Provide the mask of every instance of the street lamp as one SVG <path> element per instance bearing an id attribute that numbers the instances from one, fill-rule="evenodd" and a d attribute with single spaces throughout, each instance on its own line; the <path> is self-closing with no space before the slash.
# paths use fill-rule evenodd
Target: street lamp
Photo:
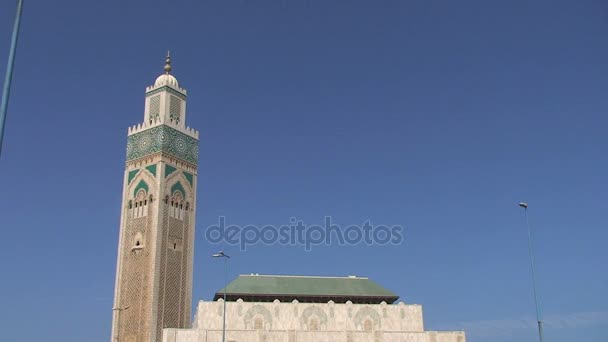
<path id="1" fill-rule="evenodd" d="M 219 252 L 212 255 L 212 257 L 217 258 L 224 258 L 225 270 L 225 283 L 223 297 L 223 317 L 222 338 L 222 342 L 226 342 L 226 302 L 227 280 L 227 262 L 230 257 L 222 251 L 219 251 Z"/>
<path id="2" fill-rule="evenodd" d="M 117 312 L 117 323 L 115 339 L 117 342 L 119 341 L 120 325 L 121 327 L 120 316 L 121 311 L 123 311 L 129 309 L 129 306 L 126 306 L 121 308 L 120 307 L 116 307 L 112 308 L 112 310 Z"/>
<path id="3" fill-rule="evenodd" d="M 528 243 L 532 275 L 532 281 L 534 298 L 536 309 L 536 315 L 538 328 L 539 340 L 541 342 L 543 342 L 543 335 L 540 304 L 537 297 L 536 281 L 535 276 L 535 262 L 533 250 L 533 243 L 530 225 L 529 223 L 527 210 L 528 208 L 528 204 L 524 202 L 520 202 L 519 206 L 524 209 L 525 218 L 528 234 Z"/>

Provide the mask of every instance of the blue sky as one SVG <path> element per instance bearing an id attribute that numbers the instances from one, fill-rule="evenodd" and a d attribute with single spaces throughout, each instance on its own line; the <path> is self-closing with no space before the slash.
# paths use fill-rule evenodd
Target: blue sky
<path id="1" fill-rule="evenodd" d="M 127 127 L 143 120 L 144 89 L 161 73 L 165 51 L 172 50 L 174 73 L 189 93 L 188 125 L 201 131 L 194 285 L 194 299 L 209 299 L 223 284 L 223 269 L 208 256 L 219 248 L 204 240 L 204 230 L 222 215 L 235 224 L 285 224 L 294 216 L 309 224 L 319 224 L 327 214 L 342 226 L 367 221 L 405 226 L 406 243 L 396 246 L 319 246 L 308 252 L 298 247 L 256 245 L 244 252 L 231 247 L 230 277 L 245 273 L 368 276 L 400 295 L 405 302 L 423 304 L 427 329 L 466 329 L 469 342 L 535 341 L 534 316 L 525 226 L 517 201 L 528 200 L 531 225 L 535 231 L 539 291 L 547 320 L 546 341 L 606 341 L 608 334 L 607 214 L 608 80 L 608 5 L 603 1 L 176 1 L 72 1 L 26 2 L 0 170 L 0 222 L 3 234 L 0 291 L 0 340 L 109 341 Z M 14 12 L 14 0 L 0 3 L 0 65 L 5 66 Z"/>

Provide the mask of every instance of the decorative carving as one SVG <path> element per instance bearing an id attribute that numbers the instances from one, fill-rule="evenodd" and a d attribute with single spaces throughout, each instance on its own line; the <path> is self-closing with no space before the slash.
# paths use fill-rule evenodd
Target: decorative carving
<path id="1" fill-rule="evenodd" d="M 153 90 L 146 93 L 147 98 L 148 97 L 161 92 L 166 91 L 174 95 L 183 100 L 186 100 L 186 95 L 179 92 L 175 90 L 168 86 L 163 86 L 161 87 Z"/>
<path id="2" fill-rule="evenodd" d="M 320 330 L 318 329 L 324 330 L 327 324 L 327 316 L 321 308 L 317 306 L 310 306 L 303 310 L 302 314 L 300 317 L 300 323 L 304 330 Z M 315 323 L 319 323 L 321 325 L 315 327 L 310 325 Z"/>
<path id="3" fill-rule="evenodd" d="M 358 310 L 353 319 L 356 326 L 360 329 L 362 328 L 365 321 L 367 319 L 371 320 L 374 330 L 380 330 L 381 326 L 381 318 L 377 311 L 370 307 L 366 306 Z"/>
<path id="4" fill-rule="evenodd" d="M 160 95 L 157 95 L 150 98 L 149 117 L 150 120 L 155 120 L 159 119 L 160 113 Z"/>
<path id="5" fill-rule="evenodd" d="M 261 305 L 255 305 L 249 309 L 245 314 L 243 320 L 245 325 L 247 329 L 253 329 L 255 326 L 255 319 L 263 319 L 263 326 L 268 330 L 272 328 L 272 313 L 265 307 Z"/>
<path id="6" fill-rule="evenodd" d="M 181 120 L 181 100 L 174 96 L 170 96 L 170 118 L 171 122 L 176 123 L 174 124 L 179 124 Z"/>
<path id="7" fill-rule="evenodd" d="M 144 196 L 149 190 L 148 184 L 143 180 L 140 180 L 133 192 L 134 194 L 134 196 L 142 196 L 137 193 L 139 193 L 143 191 Z"/>

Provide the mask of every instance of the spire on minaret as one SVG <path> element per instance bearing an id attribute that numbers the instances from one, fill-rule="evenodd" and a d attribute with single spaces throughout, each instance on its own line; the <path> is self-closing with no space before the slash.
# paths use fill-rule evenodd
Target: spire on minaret
<path id="1" fill-rule="evenodd" d="M 172 68 L 171 66 L 171 62 L 170 51 L 168 50 L 165 62 L 164 70 L 166 74 L 170 74 Z"/>
<path id="2" fill-rule="evenodd" d="M 182 93 L 185 94 L 185 90 L 180 88 L 177 80 L 171 73 L 172 69 L 170 51 L 168 51 L 167 54 L 164 67 L 163 66 L 164 73 L 157 77 L 153 87 L 155 88 L 165 86 L 170 86 Z M 147 89 L 148 91 L 152 89 Z"/>

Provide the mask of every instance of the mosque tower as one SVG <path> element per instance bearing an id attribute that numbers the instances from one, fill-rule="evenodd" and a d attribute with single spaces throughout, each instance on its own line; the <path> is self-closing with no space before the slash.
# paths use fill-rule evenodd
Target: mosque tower
<path id="1" fill-rule="evenodd" d="M 187 91 L 179 86 L 177 79 L 171 73 L 171 58 L 168 53 L 163 72 L 145 92 L 145 105 L 143 122 L 128 129 L 127 151 L 122 200 L 112 327 L 112 342 L 153 342 L 162 341 L 162 328 L 188 328 L 191 322 L 192 284 L 198 153 L 199 132 L 186 126 L 186 105 Z"/>

